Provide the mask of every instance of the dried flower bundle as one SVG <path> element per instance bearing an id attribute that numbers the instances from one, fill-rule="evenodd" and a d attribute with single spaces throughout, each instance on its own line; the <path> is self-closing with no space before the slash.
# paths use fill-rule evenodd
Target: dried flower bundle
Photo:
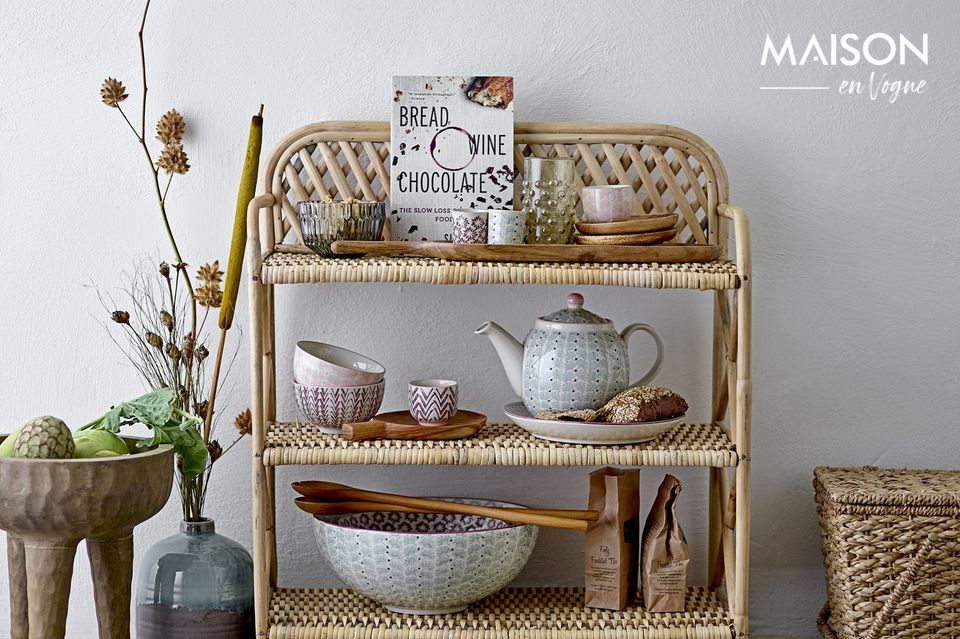
<path id="1" fill-rule="evenodd" d="M 208 399 L 210 376 L 206 363 L 209 353 L 203 334 L 195 335 L 189 321 L 193 301 L 183 281 L 186 276 L 186 269 L 173 269 L 162 263 L 157 271 L 140 265 L 131 275 L 124 274 L 121 299 L 100 295 L 105 309 L 120 307 L 127 310 L 117 310 L 110 313 L 111 320 L 122 327 L 126 340 L 124 344 L 118 344 L 150 390 L 173 389 L 175 407 L 196 416 L 191 427 L 197 429 L 196 437 L 210 450 L 209 440 L 204 439 L 201 430 L 205 419 L 213 413 Z M 192 475 L 181 470 L 179 480 L 185 519 L 201 516 L 205 492 L 215 458 L 211 456 L 203 465 L 203 471 Z M 226 451 L 243 435 L 238 432 L 235 439 L 227 446 Z M 206 318 L 207 311 L 200 316 L 201 329 Z M 229 359 L 228 368 L 232 365 L 235 352 Z M 212 276 L 216 274 L 215 268 L 208 273 Z M 222 447 L 217 457 L 225 451 Z"/>
<path id="2" fill-rule="evenodd" d="M 184 519 L 190 521 L 200 520 L 212 465 L 250 429 L 250 412 L 246 411 L 247 427 L 242 429 L 237 418 L 238 438 L 224 449 L 213 437 L 215 405 L 221 381 L 221 370 L 239 282 L 246 221 L 237 214 L 231 246 L 226 311 L 220 308 L 225 304 L 224 275 L 217 260 L 203 265 L 196 274 L 198 285 L 194 286 L 172 229 L 166 204 L 174 176 L 187 174 L 191 167 L 183 143 L 188 123 L 177 109 L 168 109 L 155 123 L 155 138 L 162 146 L 158 152 L 151 150 L 146 131 L 147 85 L 144 49 L 142 36 L 150 3 L 146 0 L 139 34 L 141 70 L 143 82 L 138 127 L 128 116 L 121 104 L 129 97 L 122 82 L 112 77 L 105 78 L 100 90 L 100 98 L 104 104 L 118 111 L 144 151 L 148 164 L 161 218 L 174 258 L 173 262 L 162 261 L 150 278 L 139 272 L 125 283 L 130 310 L 113 310 L 110 319 L 122 328 L 127 338 L 125 353 L 151 390 L 169 389 L 176 410 L 190 413 L 198 419 L 189 422 L 208 457 L 202 472 L 194 472 L 196 459 L 187 465 L 181 456 L 177 461 Z M 259 158 L 262 118 L 258 114 L 252 123 L 237 211 L 251 200 Z M 205 343 L 204 327 L 211 309 L 221 309 L 218 325 L 220 334 L 212 372 L 205 371 L 210 352 Z"/>

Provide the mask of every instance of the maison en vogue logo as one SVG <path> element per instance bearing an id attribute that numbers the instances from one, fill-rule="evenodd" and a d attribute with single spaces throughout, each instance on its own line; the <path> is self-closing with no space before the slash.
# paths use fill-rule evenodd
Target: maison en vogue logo
<path id="1" fill-rule="evenodd" d="M 787 81 L 783 84 L 760 86 L 761 90 L 776 91 L 835 91 L 841 95 L 865 97 L 873 101 L 882 100 L 894 104 L 898 98 L 923 94 L 928 88 L 927 80 L 919 77 L 903 77 L 907 69 L 926 68 L 929 64 L 929 40 L 927 32 L 911 38 L 902 33 L 896 35 L 879 32 L 866 35 L 848 33 L 794 38 L 790 35 L 776 37 L 766 34 L 760 61 L 761 66 L 794 69 L 798 67 L 821 67 L 825 70 L 824 81 L 812 84 Z M 838 78 L 827 72 L 831 67 L 843 69 L 852 68 L 863 70 L 862 74 Z"/>

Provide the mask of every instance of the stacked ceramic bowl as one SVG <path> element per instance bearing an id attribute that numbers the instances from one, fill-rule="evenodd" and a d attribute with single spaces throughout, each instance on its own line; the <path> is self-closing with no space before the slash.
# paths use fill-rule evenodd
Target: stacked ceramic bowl
<path id="1" fill-rule="evenodd" d="M 299 341 L 294 356 L 294 384 L 297 404 L 304 418 L 325 432 L 338 434 L 344 423 L 362 422 L 370 419 L 378 412 L 384 396 L 384 381 L 385 369 L 381 364 L 363 355 L 330 344 L 308 341 Z"/>

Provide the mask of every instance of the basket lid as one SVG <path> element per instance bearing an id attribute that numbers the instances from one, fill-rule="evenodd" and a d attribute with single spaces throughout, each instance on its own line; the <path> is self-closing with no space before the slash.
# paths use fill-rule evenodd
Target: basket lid
<path id="1" fill-rule="evenodd" d="M 815 471 L 815 482 L 829 500 L 835 503 L 853 506 L 946 508 L 960 512 L 960 471 L 940 470 L 884 469 L 875 467 L 841 468 L 817 467 Z"/>

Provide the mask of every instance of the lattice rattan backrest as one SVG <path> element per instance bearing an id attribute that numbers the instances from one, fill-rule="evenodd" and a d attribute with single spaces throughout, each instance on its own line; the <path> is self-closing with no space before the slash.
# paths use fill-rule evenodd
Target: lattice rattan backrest
<path id="1" fill-rule="evenodd" d="M 681 241 L 703 244 L 723 241 L 718 236 L 717 205 L 728 200 L 728 188 L 725 170 L 716 153 L 702 140 L 689 132 L 665 125 L 640 124 L 516 123 L 514 157 L 518 179 L 522 174 L 524 156 L 572 157 L 577 165 L 577 188 L 597 184 L 628 184 L 632 186 L 645 212 L 678 212 Z M 389 198 L 390 179 L 389 122 L 334 121 L 313 124 L 296 131 L 281 142 L 271 155 L 264 173 L 265 185 L 280 203 L 274 207 L 274 238 L 282 239 L 293 229 L 299 238 L 295 209 L 300 200 L 349 197 L 381 201 Z"/>

